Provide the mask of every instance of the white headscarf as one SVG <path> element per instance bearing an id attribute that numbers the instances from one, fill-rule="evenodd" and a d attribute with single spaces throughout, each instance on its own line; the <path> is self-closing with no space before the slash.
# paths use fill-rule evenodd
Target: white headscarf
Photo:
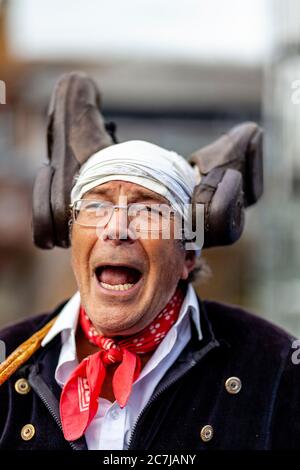
<path id="1" fill-rule="evenodd" d="M 151 143 L 144 141 L 134 140 L 110 146 L 92 155 L 82 167 L 76 181 L 71 193 L 71 202 L 78 200 L 87 192 L 97 186 L 112 180 L 120 180 L 135 183 L 157 193 L 166 198 L 174 209 L 178 211 L 183 217 L 184 213 L 184 205 L 191 203 L 191 198 L 195 185 L 199 183 L 200 179 L 200 175 L 184 158 L 173 151 L 170 151 Z"/>

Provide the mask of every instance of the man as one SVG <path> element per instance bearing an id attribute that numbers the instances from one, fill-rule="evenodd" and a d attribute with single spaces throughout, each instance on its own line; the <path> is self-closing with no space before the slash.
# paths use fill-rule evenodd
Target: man
<path id="1" fill-rule="evenodd" d="M 153 451 L 223 449 L 297 449 L 300 441 L 299 384 L 300 372 L 291 360 L 292 337 L 275 326 L 238 308 L 198 299 L 190 282 L 199 252 L 186 248 L 185 236 L 178 236 L 178 227 L 187 222 L 184 207 L 191 202 L 198 181 L 197 174 L 183 157 L 148 142 L 131 141 L 109 146 L 94 153 L 81 168 L 71 191 L 72 212 L 70 230 L 72 265 L 79 291 L 67 302 L 51 313 L 33 318 L 2 330 L 0 338 L 5 341 L 10 353 L 29 337 L 33 338 L 14 354 L 3 369 L 6 379 L 0 387 L 0 449 L 141 449 Z M 41 347 L 27 353 L 38 340 L 34 333 L 39 336 Z"/>

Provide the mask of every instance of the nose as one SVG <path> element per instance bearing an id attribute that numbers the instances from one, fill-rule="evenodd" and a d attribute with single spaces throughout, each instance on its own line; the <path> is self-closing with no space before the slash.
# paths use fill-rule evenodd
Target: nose
<path id="1" fill-rule="evenodd" d="M 97 229 L 97 233 L 98 237 L 105 241 L 110 241 L 116 245 L 123 243 L 133 243 L 136 239 L 133 232 L 130 228 L 128 224 L 128 220 L 127 207 L 119 207 L 114 209 L 109 221 L 104 227 Z"/>

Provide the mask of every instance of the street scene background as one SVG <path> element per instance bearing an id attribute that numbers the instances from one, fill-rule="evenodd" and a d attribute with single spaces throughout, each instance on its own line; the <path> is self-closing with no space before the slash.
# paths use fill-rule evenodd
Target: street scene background
<path id="1" fill-rule="evenodd" d="M 33 182 L 38 169 L 46 160 L 46 125 L 47 107 L 54 84 L 62 73 L 74 70 L 84 70 L 97 81 L 103 96 L 103 113 L 106 120 L 116 121 L 119 142 L 131 139 L 147 140 L 173 150 L 185 156 L 211 142 L 236 124 L 248 120 L 256 121 L 265 128 L 264 162 L 265 192 L 259 203 L 247 211 L 245 231 L 241 239 L 231 247 L 204 250 L 202 255 L 211 269 L 211 277 L 195 286 L 200 297 L 238 304 L 284 327 L 296 335 L 300 334 L 300 114 L 300 47 L 300 4 L 298 0 L 226 0 L 184 0 L 113 0 L 109 2 L 86 0 L 22 0 L 1 0 L 0 5 L 0 78 L 1 82 L 0 131 L 0 325 L 49 310 L 74 293 L 76 288 L 69 261 L 70 250 L 57 249 L 44 252 L 33 246 L 31 232 L 31 201 Z"/>

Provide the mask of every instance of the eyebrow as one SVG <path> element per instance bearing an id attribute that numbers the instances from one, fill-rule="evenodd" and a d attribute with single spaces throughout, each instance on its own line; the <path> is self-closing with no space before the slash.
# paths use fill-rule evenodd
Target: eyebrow
<path id="1" fill-rule="evenodd" d="M 159 202 L 169 204 L 169 203 L 164 197 L 159 195 L 160 194 L 151 194 L 142 190 L 137 190 L 132 194 L 128 194 L 127 196 L 129 201 L 146 200 L 158 200 Z M 90 195 L 100 195 L 104 196 L 109 197 L 109 194 L 111 194 L 113 190 L 99 187 L 95 188 L 94 188 L 87 193 Z"/>

